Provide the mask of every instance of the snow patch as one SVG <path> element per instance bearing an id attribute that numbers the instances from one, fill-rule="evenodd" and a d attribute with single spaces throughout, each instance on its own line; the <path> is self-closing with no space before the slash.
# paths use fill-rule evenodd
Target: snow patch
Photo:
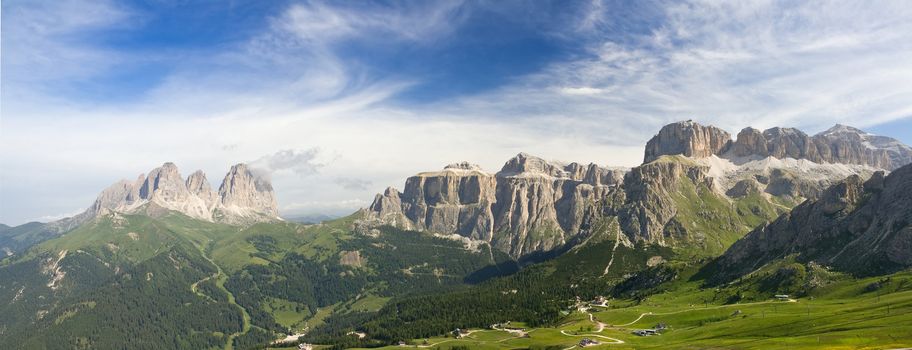
<path id="1" fill-rule="evenodd" d="M 769 175 L 772 171 L 777 169 L 799 174 L 802 179 L 819 182 L 832 182 L 839 181 L 852 175 L 865 174 L 872 174 L 880 169 L 865 165 L 834 163 L 818 163 L 805 159 L 783 158 L 768 157 L 764 158 L 752 157 L 727 159 L 714 156 L 694 160 L 700 164 L 709 167 L 708 175 L 716 179 L 718 185 L 725 189 L 731 188 L 739 181 L 752 178 L 756 175 Z"/>

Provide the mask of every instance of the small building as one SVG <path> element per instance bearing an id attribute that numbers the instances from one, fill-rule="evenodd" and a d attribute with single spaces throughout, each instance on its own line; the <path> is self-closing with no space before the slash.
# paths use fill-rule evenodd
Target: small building
<path id="1" fill-rule="evenodd" d="M 774 296 L 777 300 L 784 301 L 786 301 L 790 299 L 789 295 L 785 294 L 778 294 Z"/>
<path id="2" fill-rule="evenodd" d="M 299 343 L 297 347 L 298 350 L 313 350 L 313 345 L 306 343 Z"/>
<path id="3" fill-rule="evenodd" d="M 648 336 L 659 335 L 659 332 L 655 329 L 642 329 L 640 330 L 636 330 L 632 332 L 634 334 L 640 336 Z"/>
<path id="4" fill-rule="evenodd" d="M 399 346 L 403 347 L 407 345 L 405 341 L 400 341 L 398 342 L 398 346 Z"/>
<path id="5" fill-rule="evenodd" d="M 657 331 L 659 331 L 664 330 L 668 328 L 666 324 L 663 322 L 661 322 L 656 325 L 655 325 L 653 329 L 654 329 Z"/>
<path id="6" fill-rule="evenodd" d="M 590 346 L 597 345 L 600 343 L 597 341 L 592 339 L 586 338 L 584 338 L 577 344 L 581 347 L 585 347 Z"/>
<path id="7" fill-rule="evenodd" d="M 456 328 L 452 333 L 453 337 L 457 339 L 464 337 L 468 335 L 468 333 L 463 330 L 459 328 Z"/>

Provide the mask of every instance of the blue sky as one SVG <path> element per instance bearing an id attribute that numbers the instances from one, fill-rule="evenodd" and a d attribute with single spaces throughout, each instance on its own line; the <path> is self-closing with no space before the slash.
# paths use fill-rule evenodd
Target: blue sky
<path id="1" fill-rule="evenodd" d="M 838 122 L 912 142 L 912 7 L 902 1 L 853 2 L 727 1 L 393 1 L 389 2 L 12 0 L 2 2 L 2 100 L 0 117 L 0 222 L 14 224 L 69 215 L 87 207 L 101 189 L 121 178 L 132 178 L 166 161 L 176 162 L 185 175 L 202 168 L 215 186 L 232 163 L 284 164 L 271 170 L 282 213 L 345 212 L 364 206 L 387 185 L 400 186 L 407 175 L 467 159 L 495 172 L 513 154 L 523 151 L 554 159 L 634 167 L 642 157 L 642 145 L 665 123 L 687 118 L 722 127 L 734 133 L 744 127 L 793 126 L 814 134 Z"/>

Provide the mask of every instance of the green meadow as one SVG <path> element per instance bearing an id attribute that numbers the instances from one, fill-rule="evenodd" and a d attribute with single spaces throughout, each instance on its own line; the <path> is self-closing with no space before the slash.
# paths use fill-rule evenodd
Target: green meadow
<path id="1" fill-rule="evenodd" d="M 693 283 L 682 283 L 678 288 L 648 297 L 637 304 L 628 300 L 609 300 L 608 307 L 592 307 L 585 311 L 573 310 L 555 327 L 526 329 L 527 337 L 501 330 L 473 329 L 467 336 L 457 339 L 450 336 L 407 340 L 407 347 L 439 349 L 558 349 L 579 348 L 578 342 L 584 338 L 596 340 L 601 344 L 585 347 L 595 349 L 874 349 L 892 349 L 912 346 L 912 272 L 892 275 L 888 284 L 875 292 L 869 286 L 883 278 L 847 280 L 828 287 L 825 295 L 782 301 L 772 299 L 730 304 L 698 303 L 700 299 L 716 292 L 712 290 L 682 292 Z M 642 337 L 632 334 L 634 330 L 652 328 L 663 322 L 668 328 L 659 335 Z M 403 347 L 390 346 L 382 349 L 398 349 Z M 605 328 L 599 331 L 599 323 Z"/>

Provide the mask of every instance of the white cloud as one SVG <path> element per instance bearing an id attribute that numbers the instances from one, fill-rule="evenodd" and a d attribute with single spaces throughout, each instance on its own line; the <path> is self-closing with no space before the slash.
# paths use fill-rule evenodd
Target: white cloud
<path id="1" fill-rule="evenodd" d="M 623 145 L 641 144 L 664 123 L 690 118 L 736 131 L 743 127 L 797 126 L 812 132 L 839 122 L 865 127 L 910 116 L 908 101 L 912 100 L 912 43 L 907 36 L 912 30 L 912 9 L 904 2 L 879 2 L 875 4 L 851 2 L 730 2 L 690 1 L 661 8 L 664 21 L 655 25 L 647 34 L 615 33 L 609 25 L 618 11 L 597 1 L 593 6 L 602 17 L 590 13 L 580 19 L 579 31 L 585 32 L 588 43 L 588 55 L 556 63 L 495 91 L 462 99 L 457 103 L 434 107 L 448 109 L 453 114 L 503 116 L 514 116 L 518 121 L 549 119 L 550 130 L 556 121 L 564 120 L 561 130 L 592 140 L 620 131 L 623 135 L 614 135 L 605 141 Z"/>
<path id="2" fill-rule="evenodd" d="M 312 175 L 318 171 L 318 169 L 326 165 L 317 160 L 319 149 L 315 148 L 311 148 L 306 150 L 299 150 L 289 149 L 281 150 L 272 154 L 263 156 L 249 163 L 252 168 L 270 175 L 276 172 L 291 172 L 300 176 Z"/>
<path id="3" fill-rule="evenodd" d="M 348 177 L 339 177 L 334 180 L 335 183 L 345 189 L 349 190 L 364 191 L 369 189 L 372 184 L 372 182 L 368 180 L 361 179 Z"/>

